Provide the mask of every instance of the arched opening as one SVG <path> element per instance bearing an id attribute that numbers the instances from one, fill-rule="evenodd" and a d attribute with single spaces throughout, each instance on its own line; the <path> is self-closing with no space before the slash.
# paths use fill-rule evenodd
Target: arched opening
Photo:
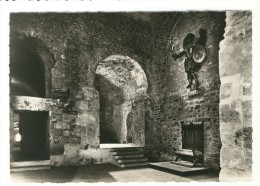
<path id="1" fill-rule="evenodd" d="M 97 66 L 95 78 L 95 88 L 100 92 L 100 144 L 123 144 L 144 146 L 145 142 L 145 106 L 144 102 L 146 98 L 146 93 L 148 85 L 145 73 L 137 62 L 127 56 L 113 55 L 107 58 Z"/>
<path id="2" fill-rule="evenodd" d="M 51 55 L 46 58 L 42 56 L 46 49 L 42 47 L 37 48 L 37 44 L 35 39 L 25 38 L 11 42 L 10 51 L 10 96 L 24 96 L 45 98 L 50 96 L 50 80 L 51 82 L 50 69 L 48 63 L 47 58 L 52 59 Z M 34 111 L 29 109 L 27 110 L 12 110 L 17 119 L 16 121 L 12 121 L 14 139 L 12 153 L 14 161 L 21 161 L 44 160 L 49 159 L 49 131 L 48 118 L 49 116 L 48 111 Z M 37 51 L 39 48 L 42 52 Z"/>
<path id="3" fill-rule="evenodd" d="M 15 50 L 10 57 L 11 57 L 10 62 L 10 72 L 11 80 L 10 93 L 11 95 L 20 96 L 44 97 L 46 97 L 45 92 L 46 87 L 45 86 L 45 70 L 44 63 L 39 55 L 33 51 L 30 50 L 21 46 L 21 47 Z"/>

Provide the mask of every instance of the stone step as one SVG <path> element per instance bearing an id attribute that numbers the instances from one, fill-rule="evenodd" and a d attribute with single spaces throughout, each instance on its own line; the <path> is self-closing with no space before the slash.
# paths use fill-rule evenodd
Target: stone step
<path id="1" fill-rule="evenodd" d="M 112 152 L 116 152 L 129 151 L 135 151 L 140 150 L 138 151 L 143 151 L 143 147 L 120 147 L 118 148 L 110 148 L 111 153 Z"/>
<path id="2" fill-rule="evenodd" d="M 136 151 L 122 151 L 116 152 L 112 152 L 113 155 L 127 155 L 134 154 L 138 154 L 143 153 L 138 150 L 134 150 Z"/>
<path id="3" fill-rule="evenodd" d="M 149 163 L 149 167 L 162 171 L 163 171 L 175 174 L 182 176 L 188 176 L 201 174 L 208 173 L 214 171 L 211 168 L 207 167 L 190 167 L 174 164 L 170 162 L 160 162 L 156 163 Z"/>
<path id="4" fill-rule="evenodd" d="M 21 167 L 11 168 L 10 171 L 11 173 L 16 172 L 29 171 L 34 170 L 38 170 L 51 169 L 51 166 L 35 166 L 33 167 Z"/>
<path id="5" fill-rule="evenodd" d="M 40 166 L 47 166 L 51 165 L 50 162 L 50 160 L 41 160 L 37 161 L 27 161 L 11 162 L 10 166 L 11 164 L 11 168 L 23 167 L 27 167 Z"/>
<path id="6" fill-rule="evenodd" d="M 171 161 L 172 165 L 173 164 L 189 167 L 194 167 L 193 162 L 185 161 L 178 160 L 180 161 Z M 204 165 L 200 163 L 198 163 L 198 165 L 197 163 L 195 167 L 201 167 Z"/>
<path id="7" fill-rule="evenodd" d="M 131 159 L 121 159 L 117 161 L 119 164 L 129 163 L 142 162 L 147 162 L 147 158 L 135 158 Z"/>
<path id="8" fill-rule="evenodd" d="M 129 167 L 133 167 L 146 166 L 148 165 L 148 162 L 137 162 L 133 163 L 128 163 L 120 164 L 119 166 L 123 168 Z"/>
<path id="9" fill-rule="evenodd" d="M 110 151 L 117 163 L 115 164 L 118 166 L 123 168 L 130 167 L 148 166 L 147 158 L 144 157 L 144 152 L 143 154 L 144 148 L 142 147 L 121 147 L 119 148 L 111 148 Z"/>
<path id="10" fill-rule="evenodd" d="M 113 157 L 117 160 L 120 159 L 127 159 L 136 158 L 140 158 L 144 157 L 144 154 L 131 154 L 129 155 L 117 155 Z"/>
<path id="11" fill-rule="evenodd" d="M 10 172 L 18 172 L 25 171 L 36 170 L 51 169 L 51 167 L 50 160 L 42 160 L 38 161 L 27 161 L 15 162 L 11 162 L 10 167 Z"/>

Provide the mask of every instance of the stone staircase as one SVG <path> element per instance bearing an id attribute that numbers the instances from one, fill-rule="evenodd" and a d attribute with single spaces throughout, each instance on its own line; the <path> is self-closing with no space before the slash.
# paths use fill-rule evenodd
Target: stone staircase
<path id="1" fill-rule="evenodd" d="M 145 157 L 144 156 L 144 151 L 143 147 L 121 147 L 119 148 L 112 148 L 110 149 L 110 153 L 112 161 L 112 163 L 120 167 L 124 168 L 128 167 L 132 167 L 147 166 L 148 164 L 147 158 Z"/>

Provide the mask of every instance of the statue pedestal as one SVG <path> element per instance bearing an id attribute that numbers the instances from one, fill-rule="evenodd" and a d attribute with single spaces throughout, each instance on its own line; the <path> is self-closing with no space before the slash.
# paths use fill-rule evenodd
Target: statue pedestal
<path id="1" fill-rule="evenodd" d="M 190 98 L 198 96 L 202 96 L 204 94 L 204 90 L 194 90 L 190 91 L 188 90 L 185 94 L 183 98 L 185 100 L 189 99 Z"/>
<path id="2" fill-rule="evenodd" d="M 195 96 L 201 94 L 202 91 L 198 90 L 192 90 L 194 91 L 190 91 L 188 94 L 189 97 Z"/>

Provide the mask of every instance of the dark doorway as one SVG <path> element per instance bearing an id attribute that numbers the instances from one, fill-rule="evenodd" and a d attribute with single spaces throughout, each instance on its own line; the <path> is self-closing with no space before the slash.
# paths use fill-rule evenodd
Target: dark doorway
<path id="1" fill-rule="evenodd" d="M 22 111 L 19 115 L 19 129 L 21 137 L 20 146 L 21 151 L 20 152 L 20 161 L 42 160 L 46 160 L 49 159 L 49 131 L 47 123 L 48 117 L 48 112 L 42 111 Z"/>
<path id="2" fill-rule="evenodd" d="M 45 63 L 40 55 L 28 44 L 25 43 L 29 42 L 25 39 L 23 40 L 19 40 L 11 41 L 10 50 L 10 96 L 24 96 L 37 97 L 46 98 L 46 82 L 47 78 L 45 74 Z M 19 139 L 14 139 L 12 152 L 13 154 L 14 161 L 24 161 L 41 160 L 45 160 L 49 159 L 49 137 L 48 120 L 49 116 L 47 111 L 25 111 L 15 110 L 15 113 L 19 114 L 19 125 L 14 126 L 14 136 L 19 136 L 20 135 Z"/>

